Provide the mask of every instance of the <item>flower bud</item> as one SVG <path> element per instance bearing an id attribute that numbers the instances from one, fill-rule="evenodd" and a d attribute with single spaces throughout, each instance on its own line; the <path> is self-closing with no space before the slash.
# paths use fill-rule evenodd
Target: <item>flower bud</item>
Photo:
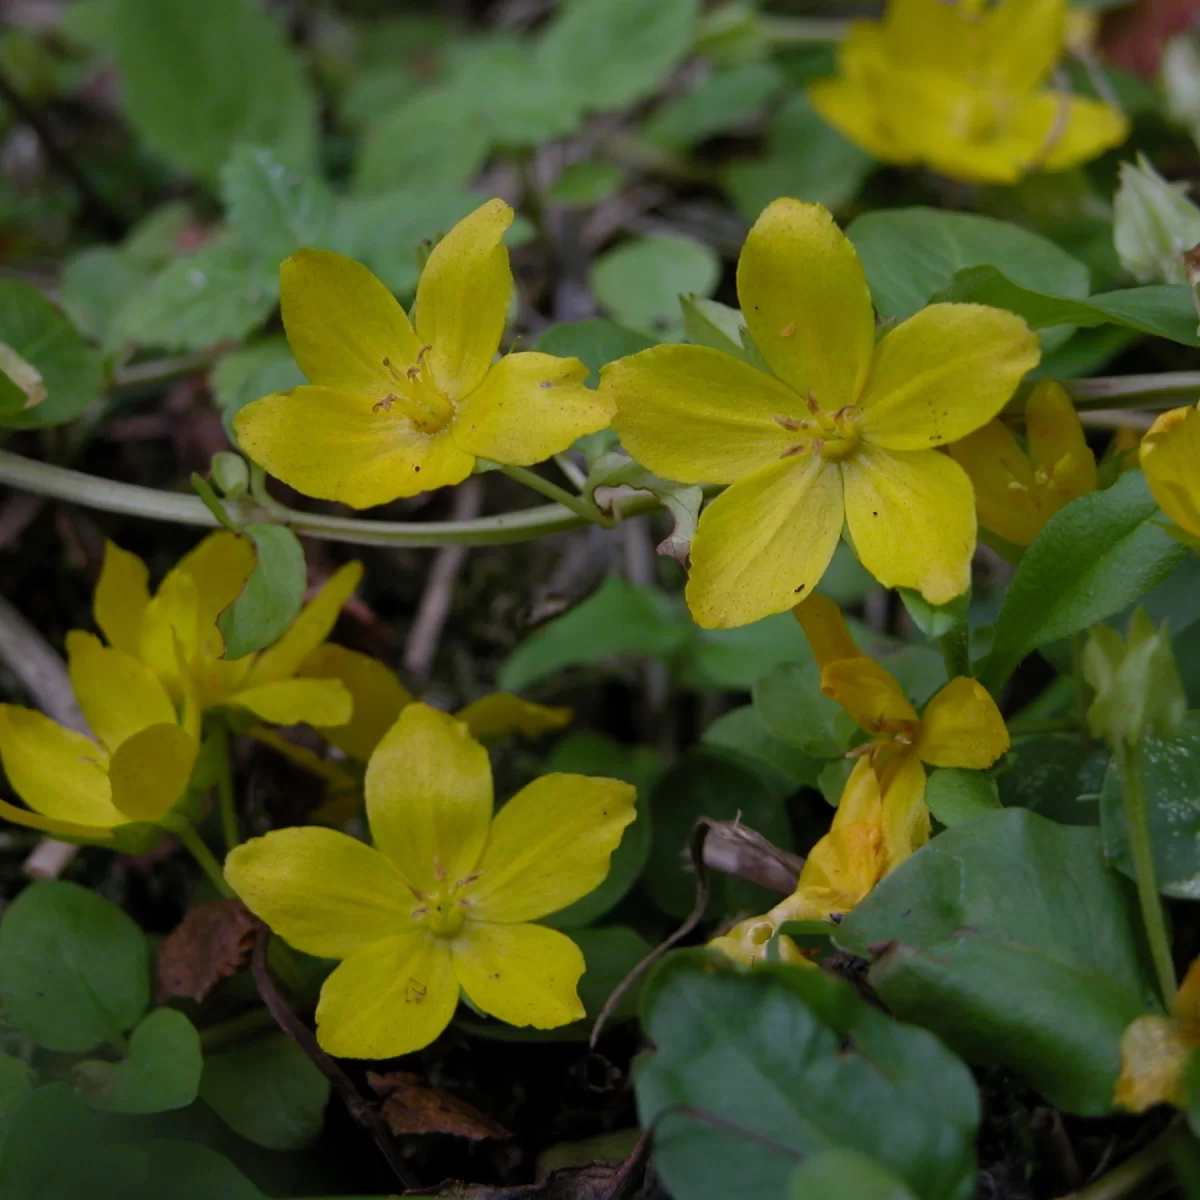
<path id="1" fill-rule="evenodd" d="M 1161 282 L 1177 284 L 1190 282 L 1183 255 L 1200 243 L 1200 209 L 1185 196 L 1181 188 L 1165 181 L 1139 153 L 1137 165 L 1122 163 L 1120 169 L 1120 186 L 1114 198 L 1114 244 L 1123 267 L 1141 283 Z"/>
<path id="2" fill-rule="evenodd" d="M 213 455 L 210 466 L 212 480 L 226 499 L 237 499 L 245 495 L 249 488 L 249 469 L 245 460 L 239 455 L 230 451 L 221 451 Z"/>

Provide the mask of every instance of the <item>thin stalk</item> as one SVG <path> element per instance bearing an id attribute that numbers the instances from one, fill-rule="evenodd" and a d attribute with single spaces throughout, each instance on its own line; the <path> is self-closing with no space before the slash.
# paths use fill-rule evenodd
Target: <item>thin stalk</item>
<path id="1" fill-rule="evenodd" d="M 850 22 L 844 19 L 778 16 L 763 15 L 758 20 L 759 29 L 772 41 L 778 44 L 800 44 L 818 42 L 838 42 L 845 38 Z"/>
<path id="2" fill-rule="evenodd" d="M 595 505 L 579 495 L 574 495 L 529 469 L 515 466 L 503 466 L 500 471 L 513 479 L 568 508 L 586 521 L 610 528 L 615 526 L 616 522 L 604 515 Z"/>
<path id="3" fill-rule="evenodd" d="M 1126 408 L 1164 408 L 1184 404 L 1195 404 L 1200 394 L 1200 372 L 1192 371 L 1080 379 L 1063 381 L 1063 386 L 1079 410 Z"/>
<path id="4" fill-rule="evenodd" d="M 947 672 L 948 678 L 953 679 L 959 676 L 972 676 L 969 646 L 969 630 L 967 624 L 961 624 L 940 637 L 939 642 Z"/>
<path id="5" fill-rule="evenodd" d="M 235 848 L 241 841 L 235 794 L 229 728 L 223 721 L 217 720 L 212 724 L 210 737 L 214 745 L 217 758 L 217 783 L 219 810 L 223 836 L 227 852 Z"/>
<path id="6" fill-rule="evenodd" d="M 224 877 L 222 867 L 191 823 L 182 818 L 165 819 L 160 823 L 176 835 L 210 881 L 223 897 L 232 898 L 235 893 Z"/>
<path id="7" fill-rule="evenodd" d="M 1128 744 L 1122 740 L 1118 745 L 1116 754 L 1121 780 L 1128 838 L 1141 914 L 1162 998 L 1168 1012 L 1172 1009 L 1176 994 L 1176 979 L 1164 912 L 1157 884 L 1150 831 L 1141 743 Z"/>
<path id="8" fill-rule="evenodd" d="M 181 355 L 155 359 L 115 369 L 110 382 L 114 390 L 157 383 L 199 371 L 213 364 L 219 356 L 219 352 L 210 349 Z"/>
<path id="9" fill-rule="evenodd" d="M 1143 1196 L 1145 1182 L 1169 1163 L 1172 1149 L 1181 1138 L 1188 1136 L 1185 1128 L 1177 1123 L 1171 1126 L 1154 1141 L 1113 1170 L 1087 1186 L 1062 1198 L 1062 1200 L 1123 1200 L 1127 1197 Z"/>

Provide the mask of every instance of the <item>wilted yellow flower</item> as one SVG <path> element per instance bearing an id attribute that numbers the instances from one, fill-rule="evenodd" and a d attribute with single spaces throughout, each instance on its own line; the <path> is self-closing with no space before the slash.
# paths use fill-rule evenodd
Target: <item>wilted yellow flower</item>
<path id="1" fill-rule="evenodd" d="M 1087 444 L 1081 423 L 1067 392 L 1054 381 L 1043 381 L 1036 386 L 1026 402 L 1026 448 L 1022 448 L 1009 428 L 997 419 L 949 447 L 950 455 L 967 471 L 974 488 L 979 525 L 1018 546 L 1028 546 L 1049 519 L 1070 501 L 1097 488 L 1096 458 Z"/>
<path id="2" fill-rule="evenodd" d="M 1194 408 L 1182 407 L 1160 414 L 1144 437 L 1139 448 L 1139 459 L 1151 492 L 1162 511 L 1181 529 L 1194 538 L 1200 538 L 1200 406 Z"/>
<path id="3" fill-rule="evenodd" d="M 320 727 L 344 725 L 351 717 L 351 691 L 336 676 L 335 664 L 346 674 L 370 672 L 370 659 L 347 649 L 323 645 L 339 613 L 361 579 L 362 565 L 356 562 L 340 567 L 277 642 L 263 651 L 234 660 L 224 659 L 224 644 L 217 622 L 218 615 L 238 597 L 255 563 L 251 545 L 231 532 L 218 531 L 206 538 L 168 573 L 152 597 L 148 588 L 149 568 L 136 556 L 109 542 L 94 598 L 94 617 L 110 646 L 140 661 L 156 676 L 174 703 L 190 690 L 202 712 L 222 705 L 245 709 L 273 724 L 288 725 L 304 722 Z"/>
<path id="4" fill-rule="evenodd" d="M 968 588 L 977 527 L 970 482 L 959 466 L 934 448 L 961 438 L 994 417 L 1039 356 L 1038 341 L 1020 318 L 998 309 L 970 304 L 932 304 L 887 334 L 877 347 L 870 292 L 854 248 L 824 207 L 781 198 L 768 206 L 747 237 L 738 264 L 738 291 L 747 327 L 773 376 L 713 348 L 664 344 L 611 364 L 602 373 L 600 390 L 617 404 L 615 426 L 631 455 L 655 473 L 680 482 L 730 484 L 702 513 L 692 544 L 687 600 L 695 620 L 704 627 L 734 627 L 789 608 L 815 587 L 828 565 L 846 523 L 862 564 L 886 586 L 916 588 L 933 604 L 945 603 Z"/>
<path id="5" fill-rule="evenodd" d="M 317 1009 L 318 1039 L 329 1053 L 348 1057 L 385 1058 L 417 1050 L 434 1040 L 450 1021 L 462 990 L 477 1008 L 510 1024 L 550 1029 L 585 1015 L 575 988 L 586 964 L 577 946 L 561 932 L 530 923 L 581 898 L 602 883 L 623 830 L 635 817 L 636 788 L 619 781 L 558 773 L 537 779 L 509 801 L 493 819 L 492 777 L 487 754 L 457 719 L 416 702 L 405 707 L 370 759 L 365 780 L 367 812 L 376 848 L 333 830 L 313 827 L 278 830 L 236 848 L 226 861 L 226 878 L 247 906 L 294 947 L 311 955 L 344 960 L 325 982 Z"/>
<path id="6" fill-rule="evenodd" d="M 1067 35 L 1067 0 L 1000 0 L 986 7 L 975 0 L 890 0 L 882 22 L 855 21 L 840 47 L 838 78 L 809 85 L 808 94 L 817 111 L 850 139 L 886 163 L 924 163 L 954 179 L 1009 184 L 1036 170 L 1059 171 L 1084 163 L 1125 140 L 1129 124 L 1120 112 L 1105 103 L 1045 86 L 1063 54 Z"/>
<path id="7" fill-rule="evenodd" d="M 362 265 L 337 253 L 303 249 L 282 263 L 280 280 L 283 320 L 292 352 L 311 385 L 268 396 L 242 409 L 234 423 L 241 447 L 267 470 L 304 494 L 364 508 L 463 481 L 473 470 L 477 456 L 514 466 L 530 466 L 568 448 L 578 436 L 605 428 L 612 408 L 583 382 L 589 370 L 582 362 L 535 352 L 510 353 L 493 363 L 504 332 L 513 282 L 503 237 L 514 211 L 500 200 L 492 200 L 458 223 L 433 250 L 422 273 L 416 296 L 415 325 L 385 285 Z"/>
<path id="8" fill-rule="evenodd" d="M 1200 957 L 1191 965 L 1178 991 L 1171 1016 L 1145 1015 L 1137 1018 L 1126 1028 L 1120 1044 L 1121 1070 L 1114 1092 L 1113 1104 L 1132 1112 L 1141 1112 L 1159 1103 L 1167 1103 L 1185 1110 L 1188 1106 L 1183 1074 L 1187 1058 L 1200 1050 Z"/>

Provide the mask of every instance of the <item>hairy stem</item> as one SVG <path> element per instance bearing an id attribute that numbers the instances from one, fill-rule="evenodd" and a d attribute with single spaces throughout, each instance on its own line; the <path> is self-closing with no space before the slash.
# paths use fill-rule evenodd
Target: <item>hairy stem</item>
<path id="1" fill-rule="evenodd" d="M 569 492 L 527 468 L 512 466 L 503 466 L 500 471 L 513 479 L 568 508 L 586 521 L 612 528 L 616 523 L 601 513 L 597 507 L 583 497 Z"/>

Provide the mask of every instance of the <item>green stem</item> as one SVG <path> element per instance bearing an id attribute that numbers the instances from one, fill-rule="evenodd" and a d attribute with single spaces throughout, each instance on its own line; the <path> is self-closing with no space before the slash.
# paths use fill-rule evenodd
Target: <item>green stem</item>
<path id="1" fill-rule="evenodd" d="M 447 545 L 478 546 L 521 542 L 582 527 L 593 519 L 559 503 L 536 508 L 461 521 L 433 522 L 395 522 L 369 521 L 297 511 L 272 500 L 272 512 L 264 513 L 256 504 L 225 502 L 231 516 L 243 524 L 261 515 L 282 519 L 299 535 L 358 545 L 436 547 Z M 198 497 L 103 479 L 65 468 L 39 462 L 0 449 L 0 484 L 82 505 L 89 508 L 210 529 L 217 527 L 217 520 Z M 623 520 L 661 507 L 659 499 L 647 494 L 631 498 L 622 505 Z"/>
<path id="2" fill-rule="evenodd" d="M 219 808 L 223 836 L 227 852 L 239 845 L 241 840 L 236 804 L 229 730 L 226 724 L 219 719 L 213 722 L 210 733 L 217 759 L 217 784 Z"/>
<path id="3" fill-rule="evenodd" d="M 1194 404 L 1200 392 L 1200 372 L 1192 371 L 1068 380 L 1062 384 L 1079 410 L 1122 408 L 1166 408 L 1185 403 Z"/>
<path id="4" fill-rule="evenodd" d="M 235 894 L 223 875 L 222 867 L 191 823 L 180 817 L 175 817 L 170 814 L 159 823 L 174 833 L 189 852 L 206 876 L 223 897 L 232 898 Z"/>
<path id="5" fill-rule="evenodd" d="M 1147 1179 L 1167 1165 L 1174 1147 L 1181 1138 L 1189 1135 L 1181 1124 L 1173 1124 L 1154 1141 L 1113 1170 L 1087 1186 L 1061 1199 L 1064 1200 L 1123 1200 L 1127 1197 L 1142 1196 Z"/>
<path id="6" fill-rule="evenodd" d="M 1176 994 L 1176 979 L 1164 912 L 1156 880 L 1141 748 L 1140 743 L 1129 744 L 1122 740 L 1118 743 L 1116 755 L 1121 779 L 1128 840 L 1143 923 L 1163 1001 L 1168 1011 L 1172 1009 Z"/>
<path id="7" fill-rule="evenodd" d="M 216 361 L 221 352 L 212 349 L 187 354 L 157 359 L 116 369 L 110 378 L 113 390 L 136 386 L 143 386 L 164 381 L 204 369 Z"/>
<path id="8" fill-rule="evenodd" d="M 501 471 L 511 478 L 568 508 L 586 521 L 602 525 L 607 528 L 615 527 L 616 522 L 604 515 L 595 505 L 579 495 L 574 495 L 529 469 L 515 466 L 502 466 Z"/>
<path id="9" fill-rule="evenodd" d="M 778 44 L 798 44 L 816 42 L 838 42 L 845 38 L 850 22 L 843 19 L 778 16 L 761 16 L 758 22 L 760 30 L 772 41 Z"/>
<path id="10" fill-rule="evenodd" d="M 965 623 L 955 627 L 939 638 L 939 641 L 949 680 L 960 676 L 972 676 L 969 646 L 969 628 Z"/>

